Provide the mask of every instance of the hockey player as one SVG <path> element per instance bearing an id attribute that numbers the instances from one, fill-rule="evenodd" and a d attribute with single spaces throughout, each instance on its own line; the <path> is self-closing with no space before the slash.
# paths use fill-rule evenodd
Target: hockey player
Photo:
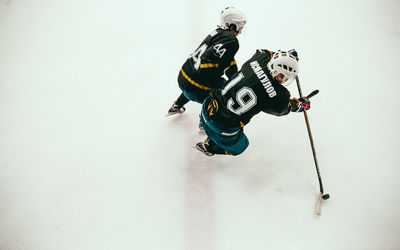
<path id="1" fill-rule="evenodd" d="M 206 37 L 200 45 L 188 58 L 183 65 L 179 72 L 178 79 L 178 83 L 182 93 L 173 104 L 169 110 L 167 115 L 179 114 L 185 111 L 184 105 L 190 101 L 202 103 L 212 89 L 220 88 L 224 81 L 221 77 L 225 74 L 228 78 L 238 71 L 234 57 L 239 48 L 239 43 L 236 37 L 242 30 L 246 23 L 246 17 L 242 12 L 233 7 L 227 7 L 222 11 L 220 16 L 221 22 L 218 28 Z"/>
<path id="2" fill-rule="evenodd" d="M 200 119 L 207 137 L 205 141 L 196 144 L 196 148 L 208 156 L 216 154 L 222 154 L 237 155 L 243 152 L 247 148 L 249 143 L 247 138 L 243 131 L 243 127 L 250 122 L 250 119 L 261 111 L 272 115 L 279 116 L 287 115 L 290 112 L 301 112 L 310 108 L 310 103 L 308 99 L 304 98 L 294 98 L 290 99 L 290 93 L 285 87 L 295 78 L 298 73 L 298 61 L 297 52 L 293 50 L 287 52 L 283 51 L 279 51 L 275 53 L 268 50 L 257 50 L 253 57 L 243 64 L 241 70 L 232 77 L 221 89 L 213 90 L 203 103 L 201 115 Z"/>

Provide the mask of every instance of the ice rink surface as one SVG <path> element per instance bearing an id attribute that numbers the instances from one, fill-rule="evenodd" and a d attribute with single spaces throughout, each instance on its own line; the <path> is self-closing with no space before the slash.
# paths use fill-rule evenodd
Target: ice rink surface
<path id="1" fill-rule="evenodd" d="M 243 1 L 122 1 L 0 0 L 0 250 L 7 250 L 167 250 L 400 250 L 400 183 L 400 119 L 398 114 L 400 37 L 399 1 L 292 0 L 274 1 L 249 0 Z M 225 6 L 235 6 L 248 15 L 248 25 L 239 37 L 240 49 L 236 56 L 239 67 L 259 48 L 274 50 L 296 48 L 300 57 L 300 80 L 304 94 L 318 88 L 321 92 L 313 98 L 309 116 L 325 189 L 332 197 L 322 205 L 322 217 L 314 214 L 318 183 L 303 115 L 294 113 L 282 118 L 259 113 L 245 129 L 251 145 L 244 153 L 235 157 L 221 156 L 207 157 L 194 149 L 194 144 L 204 139 L 197 127 L 200 104 L 189 103 L 185 114 L 175 117 L 163 117 L 179 93 L 176 78 L 181 65 L 219 21 L 219 13 Z M 295 83 L 288 87 L 294 97 L 298 97 Z"/>

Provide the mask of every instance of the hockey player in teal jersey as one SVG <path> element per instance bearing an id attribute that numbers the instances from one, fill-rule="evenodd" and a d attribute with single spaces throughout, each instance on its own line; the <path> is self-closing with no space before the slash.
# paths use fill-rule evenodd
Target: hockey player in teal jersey
<path id="1" fill-rule="evenodd" d="M 243 131 L 243 127 L 250 122 L 251 118 L 262 111 L 271 115 L 280 116 L 286 115 L 291 112 L 301 112 L 310 108 L 310 103 L 308 99 L 304 98 L 290 98 L 290 93 L 284 85 L 288 85 L 298 74 L 298 61 L 297 52 L 293 50 L 287 52 L 283 51 L 279 51 L 275 53 L 268 50 L 257 50 L 253 57 L 243 64 L 241 70 L 234 75 L 219 89 L 213 90 L 203 103 L 201 115 L 200 119 L 205 132 L 208 136 L 204 142 L 197 143 L 196 148 L 209 156 L 216 154 L 222 154 L 237 155 L 241 153 L 248 147 L 249 143 L 247 138 Z"/>
<path id="2" fill-rule="evenodd" d="M 247 21 L 245 15 L 240 11 L 232 7 L 227 7 L 221 13 L 221 22 L 218 28 L 206 37 L 199 46 L 187 59 L 179 71 L 178 80 L 179 87 L 182 91 L 182 93 L 173 104 L 168 111 L 168 115 L 179 114 L 185 111 L 184 105 L 190 101 L 202 103 L 212 89 L 220 88 L 224 82 L 223 75 L 230 77 L 238 71 L 234 57 L 239 48 L 239 43 L 236 36 L 240 34 Z"/>

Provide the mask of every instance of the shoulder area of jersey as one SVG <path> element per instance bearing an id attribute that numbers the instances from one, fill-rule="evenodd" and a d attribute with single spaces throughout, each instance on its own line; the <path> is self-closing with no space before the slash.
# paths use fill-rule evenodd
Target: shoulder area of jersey
<path id="1" fill-rule="evenodd" d="M 213 36 L 217 35 L 218 34 L 223 35 L 221 36 L 226 36 L 234 38 L 236 41 L 237 39 L 237 37 L 228 29 L 224 29 L 220 27 L 217 27 L 217 28 L 212 31 L 211 31 L 210 35 Z"/>
<path id="2" fill-rule="evenodd" d="M 257 49 L 258 52 L 269 55 L 272 57 L 275 52 L 265 49 Z"/>
<path id="3" fill-rule="evenodd" d="M 237 37 L 231 32 L 229 30 L 225 30 L 220 28 L 218 28 L 216 29 L 210 33 L 211 38 L 220 43 L 231 43 L 239 45 L 239 41 Z"/>

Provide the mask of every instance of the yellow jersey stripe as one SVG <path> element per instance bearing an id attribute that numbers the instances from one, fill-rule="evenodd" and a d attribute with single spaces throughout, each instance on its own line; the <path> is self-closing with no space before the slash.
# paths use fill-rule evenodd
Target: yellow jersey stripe
<path id="1" fill-rule="evenodd" d="M 185 79 L 193 85 L 201 89 L 206 90 L 211 90 L 211 88 L 197 83 L 190 78 L 183 70 L 182 68 L 181 71 L 181 72 Z"/>
<path id="2" fill-rule="evenodd" d="M 214 64 L 208 63 L 206 64 L 200 64 L 200 68 L 212 68 L 213 67 L 218 68 L 219 66 L 219 64 Z"/>

